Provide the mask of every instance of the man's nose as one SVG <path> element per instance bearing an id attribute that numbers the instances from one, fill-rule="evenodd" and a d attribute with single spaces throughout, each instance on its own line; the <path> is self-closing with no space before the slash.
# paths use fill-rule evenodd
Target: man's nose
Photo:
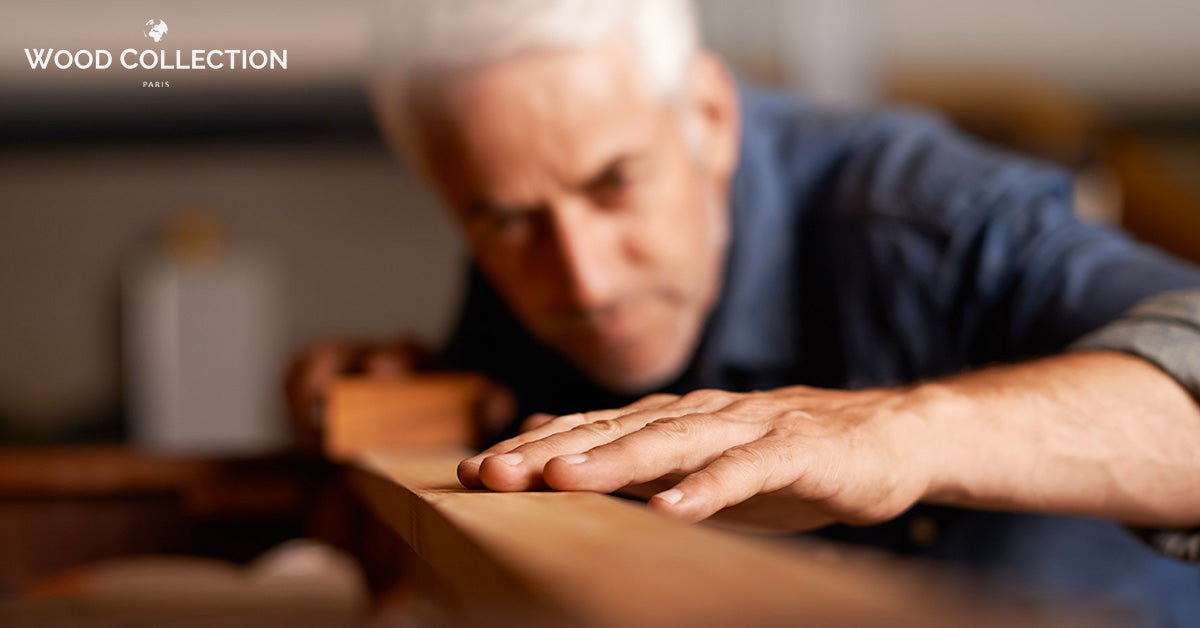
<path id="1" fill-rule="evenodd" d="M 586 309 L 603 307 L 614 302 L 620 291 L 620 283 L 623 270 L 621 223 L 616 217 L 581 204 L 556 208 L 555 215 L 556 240 L 564 277 L 569 285 L 576 303 Z"/>

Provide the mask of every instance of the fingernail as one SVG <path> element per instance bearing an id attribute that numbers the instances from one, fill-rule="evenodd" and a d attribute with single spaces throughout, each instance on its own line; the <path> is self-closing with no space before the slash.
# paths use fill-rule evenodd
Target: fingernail
<path id="1" fill-rule="evenodd" d="M 580 464 L 588 461 L 589 457 L 588 454 L 578 453 L 576 454 L 572 454 L 559 456 L 558 459 L 568 464 Z"/>
<path id="2" fill-rule="evenodd" d="M 658 494 L 654 497 L 671 505 L 678 503 L 683 498 L 683 492 L 673 488 Z"/>
<path id="3" fill-rule="evenodd" d="M 523 461 L 523 454 L 513 452 L 494 456 L 493 459 L 497 462 L 510 466 L 515 466 L 520 465 Z"/>

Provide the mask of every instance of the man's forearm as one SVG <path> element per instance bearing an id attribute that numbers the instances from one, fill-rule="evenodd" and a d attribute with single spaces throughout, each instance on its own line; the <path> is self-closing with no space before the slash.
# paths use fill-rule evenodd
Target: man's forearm
<path id="1" fill-rule="evenodd" d="M 1013 366 L 995 367 L 916 387 L 912 392 L 920 401 L 934 441 L 930 443 L 934 471 L 925 501 L 977 508 L 1068 513 L 1114 518 L 1129 524 L 1160 527 L 1192 527 L 1200 525 L 1200 406 L 1173 378 L 1141 359 L 1114 352 L 1098 351 L 1063 355 Z"/>

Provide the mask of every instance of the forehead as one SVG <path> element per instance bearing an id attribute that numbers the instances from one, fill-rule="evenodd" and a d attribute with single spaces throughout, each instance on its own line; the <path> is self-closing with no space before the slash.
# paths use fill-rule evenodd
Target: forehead
<path id="1" fill-rule="evenodd" d="M 665 107 L 661 99 L 652 96 L 623 46 L 608 46 L 589 50 L 528 54 L 507 59 L 463 74 L 451 81 L 443 92 L 440 130 L 435 141 L 426 143 L 437 177 L 457 188 L 468 188 L 522 196 L 521 184 L 536 185 L 543 179 L 565 182 L 588 174 L 622 152 L 633 151 L 649 140 L 653 125 L 660 121 Z"/>

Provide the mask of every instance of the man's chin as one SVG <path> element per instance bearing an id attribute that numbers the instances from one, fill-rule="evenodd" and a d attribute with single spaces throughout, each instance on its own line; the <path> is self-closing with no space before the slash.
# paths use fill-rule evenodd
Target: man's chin
<path id="1" fill-rule="evenodd" d="M 557 344 L 560 352 L 571 361 L 594 383 L 611 392 L 623 395 L 636 395 L 647 394 L 660 390 L 677 379 L 686 367 L 691 350 L 676 338 L 666 338 L 658 337 L 648 341 L 644 338 L 622 342 L 611 339 L 600 340 L 591 337 L 586 339 L 572 338 L 573 342 L 562 339 Z"/>
<path id="2" fill-rule="evenodd" d="M 633 365 L 625 363 L 605 364 L 593 361 L 583 366 L 583 370 L 593 382 L 611 392 L 623 395 L 644 395 L 660 390 L 677 379 L 683 370 L 683 364 L 667 364 L 661 363 L 641 365 Z"/>

